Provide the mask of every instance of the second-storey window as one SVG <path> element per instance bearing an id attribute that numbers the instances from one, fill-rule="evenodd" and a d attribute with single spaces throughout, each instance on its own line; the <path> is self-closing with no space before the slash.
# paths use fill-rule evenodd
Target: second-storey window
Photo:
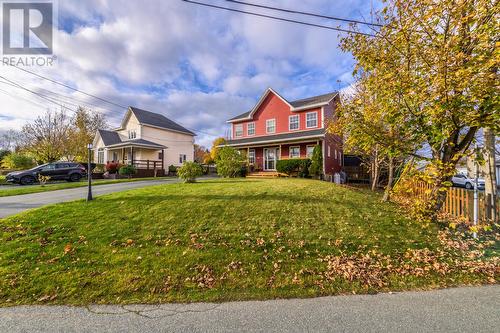
<path id="1" fill-rule="evenodd" d="M 248 136 L 255 135 L 255 123 L 253 122 L 247 124 L 247 134 Z"/>
<path id="2" fill-rule="evenodd" d="M 299 115 L 293 115 L 289 116 L 289 130 L 298 130 L 299 128 Z"/>
<path id="3" fill-rule="evenodd" d="M 298 146 L 293 146 L 295 147 L 290 147 L 289 152 L 289 158 L 300 158 L 300 147 Z"/>
<path id="4" fill-rule="evenodd" d="M 134 130 L 129 130 L 128 133 L 128 138 L 131 139 L 135 139 L 136 137 L 136 131 Z"/>
<path id="5" fill-rule="evenodd" d="M 317 117 L 318 113 L 316 112 L 310 112 L 306 114 L 306 127 L 309 128 L 317 127 L 318 120 Z"/>
<path id="6" fill-rule="evenodd" d="M 239 125 L 235 125 L 234 130 L 235 128 L 235 137 L 241 137 L 243 134 L 243 125 L 241 124 L 237 124 Z"/>
<path id="7" fill-rule="evenodd" d="M 275 133 L 276 129 L 276 123 L 275 119 L 269 119 L 267 120 L 266 121 L 266 133 Z"/>

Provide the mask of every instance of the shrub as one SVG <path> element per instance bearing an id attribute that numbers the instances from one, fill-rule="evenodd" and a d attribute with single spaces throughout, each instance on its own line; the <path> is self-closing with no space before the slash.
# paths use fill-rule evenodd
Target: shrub
<path id="1" fill-rule="evenodd" d="M 245 156 L 235 149 L 231 147 L 227 146 L 221 148 L 218 152 L 217 168 L 217 172 L 220 176 L 233 178 L 234 177 L 241 176 L 242 172 L 242 167 L 246 166 L 246 160 Z"/>
<path id="2" fill-rule="evenodd" d="M 178 169 L 176 166 L 172 165 L 171 164 L 168 168 L 169 175 L 170 174 L 176 174 Z"/>
<path id="3" fill-rule="evenodd" d="M 119 168 L 119 174 L 122 175 L 128 176 L 129 180 L 133 174 L 134 175 L 137 171 L 136 168 L 132 165 L 126 165 Z"/>
<path id="4" fill-rule="evenodd" d="M 38 175 L 38 180 L 41 186 L 42 187 L 46 186 L 45 185 L 51 178 L 50 176 L 46 176 L 39 174 Z"/>
<path id="5" fill-rule="evenodd" d="M 105 168 L 108 173 L 113 174 L 117 173 L 121 166 L 120 165 L 118 162 L 107 162 Z"/>
<path id="6" fill-rule="evenodd" d="M 277 172 L 284 173 L 288 175 L 297 175 L 300 177 L 308 177 L 308 168 L 311 163 L 310 159 L 301 159 L 295 158 L 297 159 L 292 159 L 278 160 L 276 166 Z"/>
<path id="7" fill-rule="evenodd" d="M 184 181 L 186 183 L 193 183 L 196 181 L 196 177 L 203 175 L 203 170 L 201 166 L 197 163 L 188 161 L 184 163 L 182 167 L 178 168 L 177 171 L 178 177 Z"/>
<path id="8" fill-rule="evenodd" d="M 31 168 L 35 166 L 35 162 L 32 157 L 26 155 L 15 153 L 11 153 L 7 155 L 2 159 L 2 167 L 8 169 L 27 169 Z"/>
<path id="9" fill-rule="evenodd" d="M 310 175 L 312 176 L 319 177 L 323 172 L 323 159 L 322 155 L 321 146 L 317 144 L 314 148 L 313 153 L 311 160 L 311 165 L 310 165 L 308 170 Z"/>

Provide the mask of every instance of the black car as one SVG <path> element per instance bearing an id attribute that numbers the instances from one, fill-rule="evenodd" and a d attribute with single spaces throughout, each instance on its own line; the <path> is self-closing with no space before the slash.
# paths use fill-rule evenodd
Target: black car
<path id="1" fill-rule="evenodd" d="M 6 175 L 6 181 L 12 183 L 17 183 L 23 185 L 29 185 L 38 181 L 38 175 L 49 176 L 51 180 L 64 180 L 76 182 L 86 175 L 86 169 L 81 164 L 72 162 L 55 162 L 41 165 L 28 170 L 12 172 Z"/>

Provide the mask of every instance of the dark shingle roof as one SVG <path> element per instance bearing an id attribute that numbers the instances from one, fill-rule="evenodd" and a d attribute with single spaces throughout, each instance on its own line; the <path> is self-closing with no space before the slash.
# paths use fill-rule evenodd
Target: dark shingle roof
<path id="1" fill-rule="evenodd" d="M 132 144 L 145 145 L 152 146 L 160 148 L 164 148 L 166 147 L 162 145 L 154 142 L 143 139 L 132 139 L 130 140 L 123 140 L 120 142 L 119 142 L 115 144 L 119 146 L 124 145 L 128 145 Z"/>
<path id="2" fill-rule="evenodd" d="M 134 107 L 130 107 L 130 109 L 136 117 L 141 124 L 145 124 L 163 128 L 185 133 L 192 135 L 196 134 L 171 120 L 160 114 L 148 111 Z"/>
<path id="3" fill-rule="evenodd" d="M 248 117 L 251 112 L 252 111 L 248 111 L 244 113 L 230 119 L 229 118 L 230 122 L 232 120 L 243 119 Z"/>
<path id="4" fill-rule="evenodd" d="M 295 108 L 300 108 L 315 105 L 315 104 L 326 103 L 332 99 L 338 92 L 333 92 L 325 94 L 302 99 L 289 102 L 290 105 Z M 246 112 L 241 114 L 230 119 L 228 120 L 230 121 L 247 118 L 251 112 L 252 111 L 248 111 Z"/>
<path id="5" fill-rule="evenodd" d="M 259 142 L 263 142 L 282 140 L 288 140 L 299 139 L 303 137 L 320 136 L 325 134 L 325 129 L 320 129 L 306 131 L 294 132 L 281 134 L 261 136 L 257 137 L 253 137 L 238 139 L 228 140 L 227 145 L 248 144 Z"/>
<path id="6" fill-rule="evenodd" d="M 298 100 L 290 102 L 290 103 L 294 108 L 307 107 L 307 106 L 321 103 L 325 103 L 331 100 L 337 93 L 338 92 L 332 92 L 330 93 L 316 96 Z"/>
<path id="7" fill-rule="evenodd" d="M 107 130 L 99 129 L 98 131 L 101 138 L 105 146 L 116 144 L 122 142 L 117 132 Z"/>

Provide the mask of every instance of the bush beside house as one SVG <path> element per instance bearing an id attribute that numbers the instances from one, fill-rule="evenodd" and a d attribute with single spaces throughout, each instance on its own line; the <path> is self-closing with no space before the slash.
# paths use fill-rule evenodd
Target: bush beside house
<path id="1" fill-rule="evenodd" d="M 201 166 L 197 163 L 188 161 L 189 162 L 186 162 L 179 168 L 177 170 L 178 177 L 184 181 L 186 183 L 193 183 L 196 181 L 196 177 L 203 175 L 203 170 Z"/>
<path id="2" fill-rule="evenodd" d="M 304 178 L 309 176 L 309 172 L 308 169 L 311 164 L 311 160 L 307 158 L 305 159 L 293 158 L 295 159 L 291 159 L 279 160 L 277 161 L 276 168 L 278 172 L 286 174 L 290 176 L 296 176 Z"/>
<path id="3" fill-rule="evenodd" d="M 308 169 L 310 175 L 316 178 L 319 178 L 323 173 L 323 159 L 322 155 L 321 146 L 317 145 L 314 148 L 311 160 L 311 164 Z"/>
<path id="4" fill-rule="evenodd" d="M 218 151 L 217 168 L 217 173 L 222 177 L 234 178 L 239 176 L 246 175 L 246 157 L 238 151 L 231 147 L 227 146 L 222 148 Z"/>
<path id="5" fill-rule="evenodd" d="M 122 175 L 126 176 L 130 179 L 132 175 L 136 174 L 137 170 L 136 169 L 133 165 L 126 165 L 119 168 L 119 174 Z"/>

